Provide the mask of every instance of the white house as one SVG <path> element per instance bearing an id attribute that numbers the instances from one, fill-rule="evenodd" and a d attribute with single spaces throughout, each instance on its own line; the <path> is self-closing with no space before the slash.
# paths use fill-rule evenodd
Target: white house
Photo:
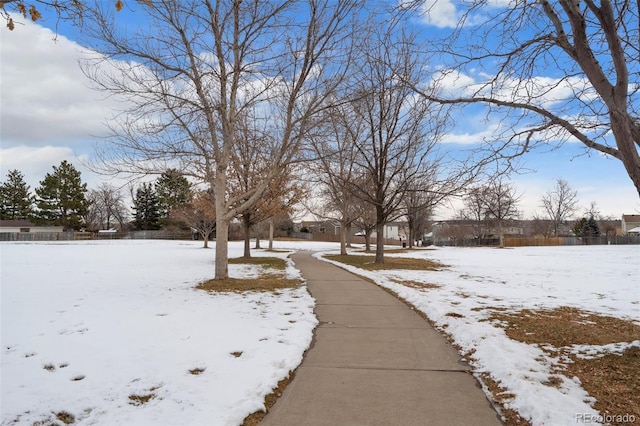
<path id="1" fill-rule="evenodd" d="M 621 224 L 622 226 L 622 235 L 640 235 L 640 215 L 623 215 Z"/>

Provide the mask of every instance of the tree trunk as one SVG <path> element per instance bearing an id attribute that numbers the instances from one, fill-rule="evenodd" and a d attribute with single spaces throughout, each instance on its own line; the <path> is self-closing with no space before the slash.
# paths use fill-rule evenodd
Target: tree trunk
<path id="1" fill-rule="evenodd" d="M 203 237 L 204 243 L 203 248 L 208 248 L 208 244 L 209 240 L 208 235 L 204 235 Z"/>
<path id="2" fill-rule="evenodd" d="M 384 264 L 384 223 L 378 223 L 376 226 L 376 234 L 377 232 L 376 241 L 376 247 L 375 264 Z"/>
<path id="3" fill-rule="evenodd" d="M 215 265 L 215 279 L 218 280 L 228 279 L 228 237 L 229 221 L 221 216 L 216 218 L 216 242 Z"/>
<path id="4" fill-rule="evenodd" d="M 415 236 L 415 232 L 413 224 L 413 221 L 409 220 L 408 223 L 409 228 L 408 245 L 409 248 L 413 248 L 414 246 Z"/>
<path id="5" fill-rule="evenodd" d="M 365 251 L 371 251 L 371 231 L 366 231 L 365 234 Z"/>
<path id="6" fill-rule="evenodd" d="M 352 227 L 352 223 L 350 220 L 346 226 L 346 247 L 351 248 L 352 246 L 351 242 L 352 232 L 351 233 Z"/>
<path id="7" fill-rule="evenodd" d="M 345 223 L 341 222 L 340 231 L 340 254 L 343 255 L 347 255 L 346 245 L 347 243 L 347 227 Z"/>
<path id="8" fill-rule="evenodd" d="M 250 239 L 250 233 L 251 229 L 250 220 L 250 214 L 246 212 L 243 216 L 244 239 L 244 249 L 243 258 L 251 258 Z"/>
<path id="9" fill-rule="evenodd" d="M 254 248 L 257 249 L 261 249 L 260 241 L 260 237 L 259 234 L 256 234 L 255 240 L 256 239 Z"/>
<path id="10" fill-rule="evenodd" d="M 274 218 L 272 216 L 269 221 L 269 250 L 273 250 L 274 230 L 275 226 L 274 222 Z"/>
<path id="11" fill-rule="evenodd" d="M 622 157 L 622 162 L 640 197 L 640 155 L 637 149 L 632 130 L 634 124 L 629 116 L 623 112 L 613 110 L 610 114 L 612 131 L 614 135 L 618 149 Z"/>

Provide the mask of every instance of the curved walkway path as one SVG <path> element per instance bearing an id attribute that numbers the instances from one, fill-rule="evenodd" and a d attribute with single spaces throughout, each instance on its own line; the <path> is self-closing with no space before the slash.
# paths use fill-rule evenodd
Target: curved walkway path
<path id="1" fill-rule="evenodd" d="M 445 338 L 405 304 L 377 286 L 336 266 L 316 259 L 308 252 L 293 254 L 292 258 L 306 280 L 310 292 L 317 302 L 316 311 L 320 323 L 315 332 L 314 342 L 297 370 L 295 377 L 263 420 L 261 426 L 317 425 L 501 425 L 500 420 L 467 366 Z"/>

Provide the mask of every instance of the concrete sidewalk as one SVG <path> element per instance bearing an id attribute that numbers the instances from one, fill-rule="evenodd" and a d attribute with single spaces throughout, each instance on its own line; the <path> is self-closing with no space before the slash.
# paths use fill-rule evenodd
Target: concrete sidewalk
<path id="1" fill-rule="evenodd" d="M 397 299 L 378 287 L 340 268 L 314 258 L 307 251 L 291 256 L 308 284 L 309 290 L 317 302 L 316 313 L 320 322 L 315 334 L 314 342 L 297 371 L 295 377 L 262 422 L 262 426 L 311 425 L 501 425 L 500 420 L 465 364 L 460 362 L 460 357 L 444 338 L 417 314 Z"/>

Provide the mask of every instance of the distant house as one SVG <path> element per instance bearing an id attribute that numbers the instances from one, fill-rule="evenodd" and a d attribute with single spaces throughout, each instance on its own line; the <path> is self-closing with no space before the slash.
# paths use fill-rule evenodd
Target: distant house
<path id="1" fill-rule="evenodd" d="M 407 240 L 408 236 L 408 226 L 406 222 L 390 222 L 384 225 L 384 238 L 388 239 L 397 240 Z"/>
<path id="2" fill-rule="evenodd" d="M 27 220 L 0 220 L 0 233 L 63 233 L 63 226 L 39 226 L 34 224 Z"/>
<path id="3" fill-rule="evenodd" d="M 640 215 L 622 215 L 622 235 L 640 235 Z"/>
<path id="4" fill-rule="evenodd" d="M 314 234 L 325 234 L 339 236 L 341 226 L 340 221 L 328 219 L 330 220 L 318 221 L 303 221 L 297 224 L 294 224 L 294 230 L 297 232 L 304 230 Z M 404 222 L 391 222 L 384 225 L 384 238 L 395 240 L 406 240 L 408 235 L 407 224 Z M 364 235 L 363 231 L 356 226 L 352 226 L 352 231 L 353 235 L 358 236 Z M 376 234 L 374 230 L 371 236 L 375 238 Z"/>
<path id="5" fill-rule="evenodd" d="M 326 220 L 324 221 L 304 221 L 298 224 L 294 224 L 294 229 L 298 232 L 306 229 L 309 233 L 316 233 L 334 235 L 340 235 L 340 223 L 336 220 Z"/>

